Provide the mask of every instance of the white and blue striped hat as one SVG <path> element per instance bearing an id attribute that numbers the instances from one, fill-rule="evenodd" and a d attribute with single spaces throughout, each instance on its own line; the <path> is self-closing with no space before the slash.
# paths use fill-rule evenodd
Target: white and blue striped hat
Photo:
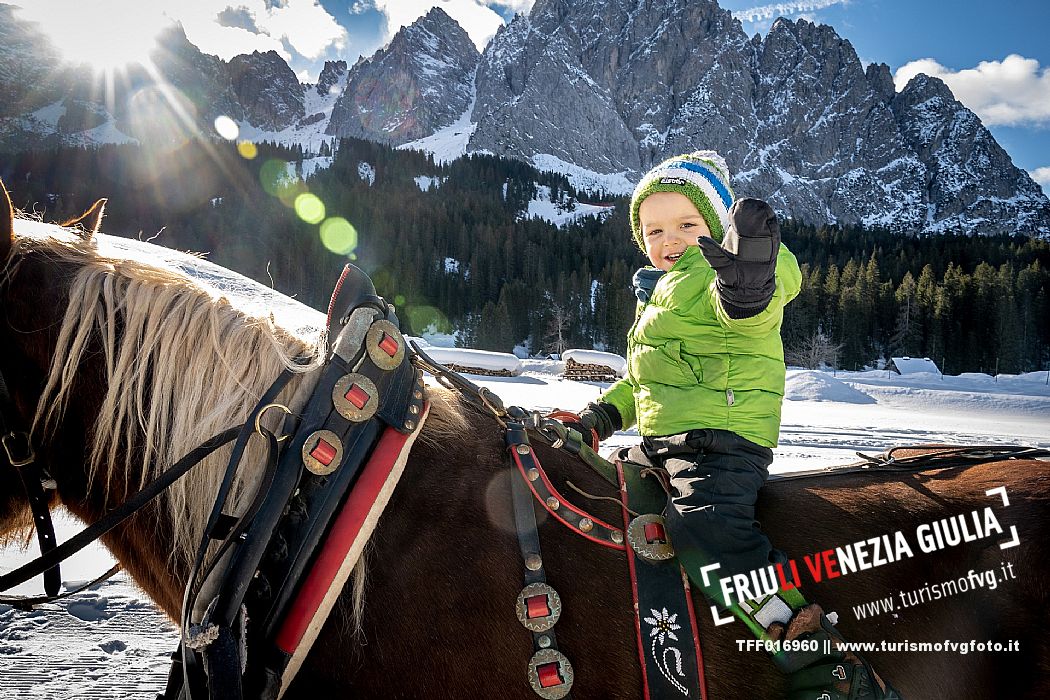
<path id="1" fill-rule="evenodd" d="M 714 151 L 705 150 L 672 157 L 651 169 L 636 186 L 631 201 L 631 221 L 632 233 L 638 245 L 644 251 L 644 246 L 639 218 L 639 208 L 643 200 L 655 192 L 677 192 L 689 198 L 705 220 L 715 240 L 721 241 L 729 224 L 729 210 L 735 200 L 730 184 L 729 169 L 724 159 Z"/>

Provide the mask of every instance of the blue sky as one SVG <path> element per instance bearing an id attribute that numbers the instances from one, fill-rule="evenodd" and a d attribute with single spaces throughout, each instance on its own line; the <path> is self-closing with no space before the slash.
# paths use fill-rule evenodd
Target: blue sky
<path id="1" fill-rule="evenodd" d="M 1016 163 L 1050 191 L 1050 0 L 1009 0 L 989 3 L 972 0 L 802 0 L 766 4 L 759 0 L 720 0 L 721 6 L 734 12 L 749 35 L 767 33 L 777 16 L 828 24 L 853 45 L 862 63 L 887 62 L 901 89 L 909 77 L 921 71 L 942 78 L 960 101 L 976 112 Z M 174 19 L 181 21 L 189 38 L 203 50 L 226 59 L 255 50 L 278 50 L 304 81 L 315 81 L 325 60 L 342 59 L 352 65 L 360 56 L 369 56 L 386 43 L 396 31 L 438 5 L 463 26 L 479 48 L 516 12 L 529 12 L 535 0 L 180 0 L 136 0 L 136 13 L 127 13 L 126 0 L 0 0 L 20 7 L 27 18 L 40 20 L 71 56 L 116 65 L 146 53 L 149 46 L 131 39 L 151 39 L 163 24 Z"/>

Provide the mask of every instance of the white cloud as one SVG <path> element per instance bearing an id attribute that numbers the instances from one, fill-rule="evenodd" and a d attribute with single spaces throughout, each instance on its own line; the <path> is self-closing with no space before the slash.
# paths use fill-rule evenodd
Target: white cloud
<path id="1" fill-rule="evenodd" d="M 288 0 L 284 6 L 267 7 L 264 3 L 259 2 L 259 11 L 255 11 L 255 19 L 258 26 L 270 36 L 286 38 L 292 48 L 306 58 L 315 59 L 321 56 L 330 45 L 341 50 L 345 45 L 347 34 L 341 25 L 315 0 Z"/>
<path id="2" fill-rule="evenodd" d="M 1042 68 L 1036 59 L 1029 59 L 1013 53 L 1001 61 L 983 61 L 974 68 L 952 71 L 929 57 L 905 64 L 896 71 L 894 78 L 897 91 L 901 90 L 911 78 L 920 73 L 939 78 L 947 84 L 957 99 L 977 114 L 985 125 L 1050 125 L 1050 67 Z"/>
<path id="3" fill-rule="evenodd" d="M 126 0 L 78 0 L 74 3 L 64 0 L 3 0 L 21 7 L 22 16 L 41 22 L 59 40 L 74 32 L 58 33 L 54 26 L 74 23 L 79 34 L 105 46 L 109 42 L 126 42 L 141 37 L 152 40 L 165 20 L 181 22 L 189 40 L 204 52 L 228 59 L 240 53 L 275 50 L 287 60 L 291 57 L 283 42 L 299 55 L 312 60 L 321 56 L 328 48 L 343 49 L 347 38 L 346 32 L 317 0 L 286 0 L 279 4 L 262 0 L 195 0 L 173 4 L 167 0 L 137 0 L 133 13 L 128 11 Z M 222 23 L 222 15 L 239 17 L 238 26 L 227 26 Z M 91 49 L 79 53 L 89 56 Z"/>
<path id="4" fill-rule="evenodd" d="M 497 5 L 508 8 L 516 13 L 529 13 L 536 0 L 482 0 L 482 4 L 489 6 Z"/>
<path id="5" fill-rule="evenodd" d="M 1046 167 L 1040 167 L 1028 172 L 1033 180 L 1043 188 L 1044 192 L 1050 195 L 1050 166 Z"/>
<path id="6" fill-rule="evenodd" d="M 776 3 L 745 9 L 733 11 L 733 16 L 743 22 L 756 22 L 769 20 L 778 17 L 787 17 L 815 11 L 839 4 L 846 4 L 847 0 L 799 0 L 794 2 Z"/>
<path id="7" fill-rule="evenodd" d="M 409 25 L 435 7 L 440 7 L 465 30 L 479 50 L 483 50 L 498 28 L 504 24 L 502 17 L 487 5 L 496 4 L 513 7 L 531 7 L 532 0 L 515 0 L 497 3 L 474 0 L 373 0 L 372 5 L 386 16 L 387 32 L 383 39 L 384 43 L 390 40 L 399 29 Z"/>

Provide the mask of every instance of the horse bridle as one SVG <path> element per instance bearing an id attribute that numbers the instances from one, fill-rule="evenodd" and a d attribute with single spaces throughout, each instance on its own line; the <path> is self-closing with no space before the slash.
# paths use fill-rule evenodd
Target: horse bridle
<path id="1" fill-rule="evenodd" d="M 17 410 L 2 372 L 0 370 L 0 443 L 7 463 L 18 473 L 30 505 L 41 556 L 47 556 L 55 550 L 57 544 L 52 520 L 49 509 L 50 493 L 56 489 L 56 483 L 49 473 L 37 461 L 29 431 L 22 430 L 17 419 Z M 61 587 L 61 574 L 58 562 L 43 571 L 45 595 L 49 599 L 56 597 Z M 0 590 L 6 590 L 1 583 Z M 0 602 L 9 602 L 1 598 Z"/>

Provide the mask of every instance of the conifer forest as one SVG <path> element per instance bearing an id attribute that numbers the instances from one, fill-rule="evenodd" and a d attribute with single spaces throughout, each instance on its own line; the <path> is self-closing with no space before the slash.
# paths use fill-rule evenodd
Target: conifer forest
<path id="1" fill-rule="evenodd" d="M 396 304 L 403 327 L 410 333 L 459 331 L 458 342 L 466 346 L 507 352 L 524 342 L 534 355 L 593 347 L 623 354 L 636 307 L 630 277 L 646 260 L 630 238 L 626 198 L 577 193 L 564 175 L 541 172 L 520 161 L 476 154 L 442 165 L 425 154 L 345 138 L 305 154 L 302 148 L 260 144 L 249 153 L 227 142 L 193 142 L 162 148 L 123 144 L 0 155 L 0 176 L 25 214 L 56 223 L 76 216 L 98 198 L 109 198 L 102 231 L 205 254 L 213 261 L 278 289 L 323 312 L 342 264 L 350 260 L 371 275 L 380 294 Z M 789 363 L 859 369 L 893 356 L 930 357 L 947 375 L 966 372 L 1017 373 L 1050 368 L 1050 241 L 1023 237 L 923 236 L 866 229 L 809 226 L 788 220 L 781 223 L 784 242 L 797 256 L 805 276 L 801 295 L 788 306 L 782 331 Z M 522 215 L 540 187 L 549 188 L 551 201 L 608 205 L 604 217 L 584 217 L 562 227 Z M 325 221 L 334 217 L 353 226 L 357 238 L 324 239 Z M 313 194 L 325 213 L 303 213 L 295 203 L 303 192 Z M 332 157 L 330 168 L 309 169 L 314 156 Z"/>

